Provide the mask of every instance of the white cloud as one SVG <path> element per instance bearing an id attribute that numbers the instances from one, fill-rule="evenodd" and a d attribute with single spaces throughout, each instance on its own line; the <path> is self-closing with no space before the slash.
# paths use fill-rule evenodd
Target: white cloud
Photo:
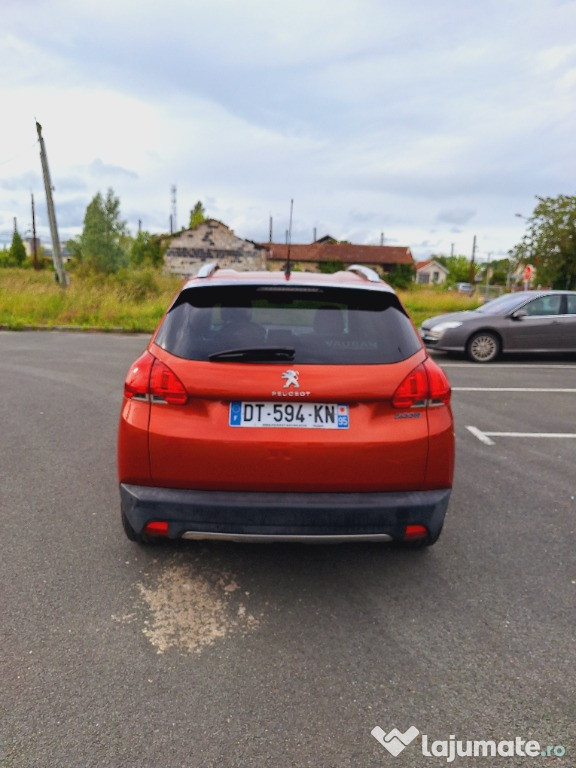
<path id="1" fill-rule="evenodd" d="M 427 249 L 449 251 L 455 239 L 462 252 L 469 252 L 474 233 L 486 251 L 507 251 L 523 233 L 515 212 L 531 213 L 537 195 L 574 194 L 574 173 L 570 166 L 576 110 L 576 47 L 572 41 L 576 18 L 576 4 L 544 0 L 487 0 L 481 3 L 374 0 L 298 0 L 288 5 L 278 0 L 213 0 L 206 2 L 134 0 L 5 0 L 0 38 L 0 98 L 7 116 L 0 123 L 0 235 L 11 230 L 13 216 L 27 222 L 30 191 L 43 195 L 34 120 L 42 123 L 56 195 L 56 204 L 71 231 L 82 224 L 81 210 L 97 192 L 113 186 L 131 227 L 168 228 L 171 184 L 178 187 L 179 224 L 187 223 L 189 209 L 201 198 L 210 214 L 230 224 L 242 236 L 267 240 L 270 214 L 279 234 L 286 227 L 290 199 L 295 198 L 295 231 L 311 240 L 313 229 L 360 242 L 396 242 L 413 246 L 424 258 Z"/>

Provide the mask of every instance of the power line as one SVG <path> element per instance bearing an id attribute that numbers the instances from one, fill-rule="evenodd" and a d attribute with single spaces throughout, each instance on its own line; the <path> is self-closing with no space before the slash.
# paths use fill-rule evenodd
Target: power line
<path id="1" fill-rule="evenodd" d="M 10 158 L 6 160 L 0 162 L 0 167 L 8 164 L 21 157 L 32 149 L 38 144 L 38 140 L 36 140 L 31 147 L 18 153 Z"/>

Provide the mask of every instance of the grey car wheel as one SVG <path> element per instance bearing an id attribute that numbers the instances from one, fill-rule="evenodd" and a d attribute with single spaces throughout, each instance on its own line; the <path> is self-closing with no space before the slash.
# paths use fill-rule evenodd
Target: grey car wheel
<path id="1" fill-rule="evenodd" d="M 475 362 L 480 363 L 487 363 L 492 361 L 499 355 L 501 346 L 499 338 L 490 332 L 480 332 L 473 335 L 470 339 L 467 346 L 467 352 L 470 359 Z"/>

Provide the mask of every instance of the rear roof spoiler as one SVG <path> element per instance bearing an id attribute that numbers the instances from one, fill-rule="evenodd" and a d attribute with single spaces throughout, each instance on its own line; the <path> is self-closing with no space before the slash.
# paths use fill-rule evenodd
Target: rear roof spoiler
<path id="1" fill-rule="evenodd" d="M 201 278 L 205 278 L 210 277 L 220 268 L 217 262 L 212 262 L 202 266 L 197 273 L 196 277 Z"/>
<path id="2" fill-rule="evenodd" d="M 370 282 L 379 282 L 381 281 L 380 277 L 376 271 L 368 267 L 361 265 L 354 264 L 348 267 L 346 271 L 350 271 L 363 277 Z"/>

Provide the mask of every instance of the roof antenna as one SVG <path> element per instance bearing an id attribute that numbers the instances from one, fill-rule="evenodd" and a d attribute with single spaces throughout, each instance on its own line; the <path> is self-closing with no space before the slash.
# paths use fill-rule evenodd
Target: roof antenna
<path id="1" fill-rule="evenodd" d="M 293 206 L 293 199 L 291 199 L 290 206 L 290 213 L 288 235 L 288 241 L 287 260 L 285 266 L 285 276 L 288 281 L 291 275 L 291 263 L 290 256 L 291 246 L 292 228 Z"/>

